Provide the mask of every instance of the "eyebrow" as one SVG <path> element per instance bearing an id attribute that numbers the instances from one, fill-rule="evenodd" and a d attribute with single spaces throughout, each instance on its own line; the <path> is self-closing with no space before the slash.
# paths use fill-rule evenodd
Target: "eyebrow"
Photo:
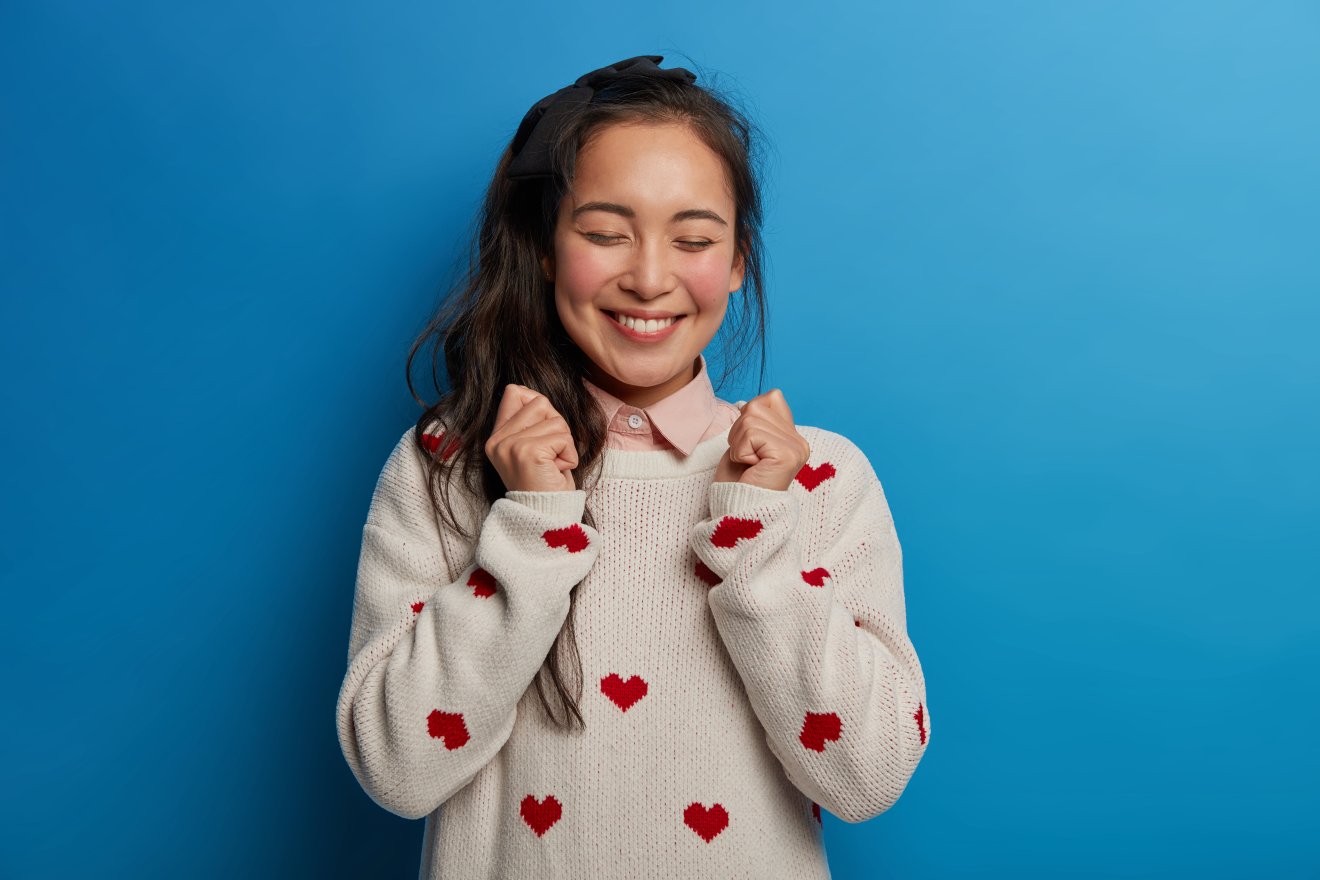
<path id="1" fill-rule="evenodd" d="M 602 201 L 591 201 L 578 206 L 573 210 L 572 217 L 576 220 L 580 214 L 591 211 L 602 211 L 617 214 L 630 219 L 635 218 L 635 213 L 631 208 L 617 203 Z M 713 211 L 705 209 L 686 209 L 676 212 L 671 218 L 671 223 L 694 219 L 708 219 L 719 223 L 727 227 L 728 223 L 723 218 Z"/>

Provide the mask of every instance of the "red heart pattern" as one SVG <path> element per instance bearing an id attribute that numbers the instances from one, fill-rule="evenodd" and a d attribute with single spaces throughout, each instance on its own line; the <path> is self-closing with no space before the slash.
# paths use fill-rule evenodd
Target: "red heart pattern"
<path id="1" fill-rule="evenodd" d="M 710 586 L 714 586 L 720 582 L 721 578 L 702 561 L 698 560 L 695 567 L 695 573 L 701 580 Z"/>
<path id="2" fill-rule="evenodd" d="M 453 750 L 464 746 L 469 741 L 470 736 L 461 713 L 454 713 L 446 712 L 436 709 L 429 714 L 427 720 L 428 731 L 431 737 L 442 739 L 447 750 Z"/>
<path id="3" fill-rule="evenodd" d="M 540 837 L 562 817 L 562 804 L 552 795 L 547 795 L 541 802 L 529 794 L 522 799 L 520 806 L 520 814 L 527 825 Z"/>
<path id="4" fill-rule="evenodd" d="M 616 705 L 625 712 L 648 693 L 648 685 L 640 676 L 632 675 L 626 682 L 616 673 L 612 673 L 601 679 L 601 691 Z"/>
<path id="5" fill-rule="evenodd" d="M 438 434 L 422 433 L 422 440 L 423 444 L 428 451 L 433 454 L 437 452 L 445 436 L 445 431 Z M 460 447 L 459 439 L 455 436 L 441 454 L 442 460 L 448 460 Z"/>
<path id="6" fill-rule="evenodd" d="M 579 552 L 587 547 L 589 543 L 589 537 L 579 524 L 575 524 L 545 531 L 542 536 L 548 546 L 553 548 L 566 547 L 570 552 L 575 553 Z"/>
<path id="7" fill-rule="evenodd" d="M 827 743 L 841 740 L 842 724 L 837 712 L 805 712 L 799 740 L 805 748 L 824 753 Z M 708 807 L 694 800 L 683 811 L 683 822 L 705 842 L 710 843 L 729 826 L 730 816 L 723 804 L 715 803 Z M 625 680 L 617 671 L 600 678 L 600 691 L 624 714 L 649 694 L 649 682 L 635 673 Z M 429 737 L 441 740 L 448 751 L 461 748 L 472 740 L 462 713 L 433 709 L 426 718 Z M 519 812 L 524 822 L 540 838 L 563 816 L 563 804 L 552 794 L 539 799 L 528 793 L 520 802 Z M 751 540 L 761 533 L 765 524 L 759 519 L 724 515 L 709 537 L 713 547 L 734 548 L 740 540 Z M 578 523 L 544 531 L 542 537 L 548 547 L 579 553 L 590 545 L 589 536 Z M 837 475 L 833 463 L 825 462 L 816 466 L 804 465 L 794 478 L 809 493 Z M 490 598 L 500 589 L 495 576 L 479 566 L 470 572 L 466 585 L 473 588 L 473 597 Z M 433 454 L 438 452 L 447 460 L 460 448 L 456 437 L 445 445 L 445 434 L 422 434 L 423 445 Z M 829 570 L 820 566 L 800 573 L 804 583 L 820 589 L 831 576 Z M 713 587 L 721 582 L 721 577 L 698 557 L 692 572 L 704 583 Z M 922 745 L 928 740 L 923 705 L 919 703 L 914 716 Z M 823 825 L 821 805 L 813 800 L 810 811 L 817 823 Z M 414 613 L 421 613 L 427 602 L 420 600 L 410 604 Z M 861 618 L 854 617 L 854 626 L 862 627 Z"/>
<path id="8" fill-rule="evenodd" d="M 481 598 L 488 598 L 496 593 L 497 581 L 491 573 L 480 567 L 476 567 L 468 578 L 467 585 L 473 587 L 473 596 Z"/>
<path id="9" fill-rule="evenodd" d="M 826 741 L 837 741 L 841 734 L 841 721 L 837 713 L 816 713 L 808 711 L 805 716 L 803 726 L 799 739 L 804 747 L 823 753 Z"/>
<path id="10" fill-rule="evenodd" d="M 684 809 L 684 823 L 708 843 L 721 833 L 729 825 L 729 816 L 726 810 L 721 804 L 717 803 L 708 808 L 698 802 L 693 802 Z"/>
<path id="11" fill-rule="evenodd" d="M 815 467 L 804 465 L 797 474 L 795 478 L 808 492 L 812 491 L 822 483 L 836 475 L 835 467 L 829 461 Z"/>
<path id="12" fill-rule="evenodd" d="M 720 520 L 711 536 L 711 541 L 714 546 L 725 548 L 733 547 L 741 539 L 749 539 L 754 537 L 762 530 L 763 525 L 760 520 L 726 516 Z"/>
<path id="13" fill-rule="evenodd" d="M 825 578 L 829 577 L 829 573 L 824 567 L 818 567 L 810 571 L 802 571 L 801 574 L 803 580 L 808 584 L 815 587 L 823 587 Z"/>

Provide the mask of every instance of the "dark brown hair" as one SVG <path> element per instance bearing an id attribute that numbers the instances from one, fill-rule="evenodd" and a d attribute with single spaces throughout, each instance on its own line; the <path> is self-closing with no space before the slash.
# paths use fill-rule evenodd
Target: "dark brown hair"
<path id="1" fill-rule="evenodd" d="M 583 384 L 585 357 L 563 328 L 555 306 L 552 283 L 546 280 L 539 260 L 552 255 L 558 207 L 572 179 L 578 152 L 595 132 L 614 123 L 684 123 L 725 162 L 735 202 L 735 242 L 746 261 L 741 296 L 732 296 L 717 338 L 722 340 L 724 372 L 713 385 L 716 389 L 740 369 L 749 352 L 749 329 L 760 350 L 760 384 L 764 384 L 766 303 L 763 288 L 762 213 L 760 136 L 752 122 L 725 96 L 708 87 L 656 77 L 622 76 L 598 87 L 591 103 L 579 106 L 557 135 L 551 149 L 555 173 L 550 177 L 511 181 L 504 175 L 512 154 L 505 148 L 484 197 L 468 249 L 467 266 L 411 348 L 406 365 L 409 391 L 426 409 L 417 422 L 414 441 L 425 453 L 431 502 L 449 526 L 468 539 L 476 538 L 456 518 L 449 495 L 450 476 L 457 475 L 468 496 L 492 505 L 507 489 L 484 452 L 506 384 L 525 385 L 543 394 L 568 423 L 580 458 L 574 483 L 589 494 L 606 444 L 607 426 L 602 411 Z M 568 728 L 570 712 L 585 727 L 577 701 L 581 696 L 581 665 L 574 631 L 575 587 L 566 622 L 534 682 L 551 723 Z M 428 407 L 412 383 L 413 360 L 431 340 L 431 380 L 440 398 Z M 560 665 L 561 641 L 577 661 L 572 696 Z M 542 681 L 547 670 L 565 710 L 562 723 L 551 705 Z M 449 382 L 445 391 L 437 373 L 441 348 Z M 583 521 L 595 527 L 589 502 Z M 449 431 L 438 437 L 436 423 Z"/>

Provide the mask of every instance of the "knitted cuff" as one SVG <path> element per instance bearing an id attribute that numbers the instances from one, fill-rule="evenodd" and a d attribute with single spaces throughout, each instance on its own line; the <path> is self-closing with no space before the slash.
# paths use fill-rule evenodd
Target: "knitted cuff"
<path id="1" fill-rule="evenodd" d="M 585 509 L 585 490 L 550 491 L 507 490 L 504 497 L 545 515 L 553 520 L 580 521 Z"/>

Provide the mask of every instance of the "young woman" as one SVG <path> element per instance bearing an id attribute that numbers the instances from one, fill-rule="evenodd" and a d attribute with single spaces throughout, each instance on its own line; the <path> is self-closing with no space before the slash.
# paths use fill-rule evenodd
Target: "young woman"
<path id="1" fill-rule="evenodd" d="M 591 72 L 533 105 L 498 164 L 482 208 L 471 271 L 413 348 L 408 365 L 428 337 L 442 342 L 449 387 L 402 436 L 379 476 L 364 529 L 345 678 L 337 706 L 338 735 L 346 761 L 371 799 L 401 817 L 426 818 L 422 878 L 620 877 L 827 878 L 820 807 L 852 823 L 872 818 L 895 804 L 925 751 L 931 734 L 921 665 L 906 631 L 901 550 L 882 486 L 862 450 L 837 432 L 797 424 L 778 388 L 736 406 L 715 396 L 704 353 L 733 306 L 725 363 L 745 359 L 749 318 L 755 318 L 764 371 L 760 206 L 752 124 L 684 68 L 658 68 L 661 56 L 639 56 Z"/>

